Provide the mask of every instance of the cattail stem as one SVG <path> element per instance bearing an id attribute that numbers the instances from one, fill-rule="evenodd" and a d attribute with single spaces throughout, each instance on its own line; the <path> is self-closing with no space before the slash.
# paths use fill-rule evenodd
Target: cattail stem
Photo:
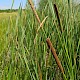
<path id="1" fill-rule="evenodd" d="M 39 29 L 38 27 L 36 35 L 34 39 L 34 43 L 35 45 L 37 34 L 38 36 L 38 32 L 40 29 L 40 27 L 41 29 L 48 16 L 46 16 L 42 22 L 40 24 Z"/>
<path id="2" fill-rule="evenodd" d="M 46 41 L 49 49 L 51 50 L 52 54 L 55 59 L 58 66 L 63 74 L 64 74 L 64 71 L 59 59 L 57 55 L 54 47 L 53 47 L 51 42 L 49 38 L 47 38 Z"/>
<path id="3" fill-rule="evenodd" d="M 39 76 L 39 80 L 42 80 L 42 74 L 41 69 L 38 63 L 38 70 Z"/>
<path id="4" fill-rule="evenodd" d="M 48 16 L 46 16 L 40 24 L 39 28 L 37 30 L 37 34 L 39 30 L 41 27 L 42 29 L 42 27 Z"/>
<path id="5" fill-rule="evenodd" d="M 36 11 L 32 2 L 32 0 L 28 0 L 29 3 L 35 15 L 37 20 L 38 20 L 39 24 L 41 23 L 40 19 Z"/>

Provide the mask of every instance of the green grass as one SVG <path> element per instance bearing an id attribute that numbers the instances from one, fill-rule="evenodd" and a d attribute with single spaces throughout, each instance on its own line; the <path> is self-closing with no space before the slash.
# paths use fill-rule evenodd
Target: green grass
<path id="1" fill-rule="evenodd" d="M 41 21 L 47 16 L 48 16 L 43 26 L 39 31 L 38 33 L 36 32 L 38 28 L 40 25 L 36 19 L 31 9 L 29 10 L 25 10 L 23 16 L 22 10 L 20 7 L 18 11 L 17 17 L 8 17 L 4 19 L 4 18 L 0 20 L 0 79 L 3 80 L 53 80 L 54 77 L 54 80 L 62 80 L 60 79 L 67 80 L 79 80 L 80 78 L 80 37 L 80 17 L 79 13 L 78 8 L 72 7 L 72 5 L 69 6 L 69 3 L 67 3 L 67 0 L 62 2 L 61 0 L 59 1 L 57 0 L 56 3 L 58 10 L 61 22 L 61 26 L 63 27 L 63 31 L 61 34 L 61 31 L 59 29 L 57 18 L 54 11 L 53 3 L 49 0 L 48 1 L 46 5 L 42 11 L 37 10 L 39 16 Z M 65 74 L 63 75 L 61 71 L 59 69 L 54 58 L 53 57 L 50 50 L 48 54 L 48 49 L 46 41 L 47 38 L 51 38 L 50 39 L 53 45 L 56 50 L 58 56 L 64 69 Z M 35 45 L 34 42 L 34 38 L 35 40 Z"/>

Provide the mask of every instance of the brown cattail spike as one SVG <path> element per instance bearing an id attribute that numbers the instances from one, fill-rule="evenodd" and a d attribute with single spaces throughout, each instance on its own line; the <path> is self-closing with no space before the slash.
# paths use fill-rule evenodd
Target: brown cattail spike
<path id="1" fill-rule="evenodd" d="M 61 34 L 63 31 L 62 26 L 60 20 L 59 14 L 56 4 L 54 4 L 54 10 L 57 17 L 58 23 L 60 28 Z"/>
<path id="2" fill-rule="evenodd" d="M 59 59 L 53 46 L 52 45 L 52 44 L 49 38 L 47 38 L 46 41 L 48 46 L 51 51 L 53 56 L 55 59 L 58 66 L 63 74 L 64 74 L 64 71 Z"/>

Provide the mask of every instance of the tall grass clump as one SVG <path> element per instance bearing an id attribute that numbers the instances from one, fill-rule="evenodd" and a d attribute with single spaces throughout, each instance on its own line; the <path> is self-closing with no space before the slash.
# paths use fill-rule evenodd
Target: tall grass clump
<path id="1" fill-rule="evenodd" d="M 43 7 L 42 3 L 44 1 L 42 0 L 41 1 L 40 5 L 42 5 L 42 8 L 39 7 L 39 8 L 35 10 L 34 7 L 30 7 L 34 4 L 32 2 L 30 3 L 30 1 L 32 0 L 27 0 L 29 1 L 28 5 L 30 4 L 29 9 L 26 6 L 26 8 L 23 12 L 21 5 L 20 6 L 18 10 L 17 16 L 13 18 L 8 18 L 10 19 L 0 22 L 3 24 L 0 24 L 1 26 L 5 26 L 5 29 L 3 29 L 3 37 L 0 36 L 1 37 L 0 44 L 0 79 L 3 80 L 78 80 L 80 79 L 79 75 L 80 75 L 80 34 L 80 21 L 79 17 L 80 17 L 79 13 L 79 8 L 73 6 L 72 2 L 68 0 L 46 0 L 46 2 Z M 58 65 L 59 65 L 55 58 L 56 57 L 52 55 L 51 52 L 47 46 L 46 40 L 47 38 L 51 40 L 53 48 L 56 50 L 56 55 L 63 68 L 62 73 L 59 69 Z M 64 73 L 63 71 L 64 69 Z"/>

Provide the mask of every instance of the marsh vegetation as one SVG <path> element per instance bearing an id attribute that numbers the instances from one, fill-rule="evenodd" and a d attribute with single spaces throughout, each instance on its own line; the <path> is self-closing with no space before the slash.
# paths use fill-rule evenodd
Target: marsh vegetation
<path id="1" fill-rule="evenodd" d="M 45 4 L 43 4 L 43 6 L 36 10 L 37 14 L 38 15 L 36 17 L 34 12 L 35 12 L 29 5 L 29 9 L 26 8 L 24 11 L 22 10 L 21 5 L 19 8 L 17 12 L 7 13 L 0 13 L 0 79 L 3 80 L 80 80 L 80 13 L 79 11 L 80 7 L 74 7 L 69 0 L 46 0 Z M 61 64 L 64 70 L 64 72 L 61 71 L 56 63 L 55 57 L 51 54 L 51 50 L 48 47 L 46 41 L 47 37 L 48 38 L 51 40 L 53 48 L 54 48 Z M 40 6 L 43 2 L 43 0 L 42 1 L 40 4 Z M 27 4 L 30 5 L 30 3 Z"/>

